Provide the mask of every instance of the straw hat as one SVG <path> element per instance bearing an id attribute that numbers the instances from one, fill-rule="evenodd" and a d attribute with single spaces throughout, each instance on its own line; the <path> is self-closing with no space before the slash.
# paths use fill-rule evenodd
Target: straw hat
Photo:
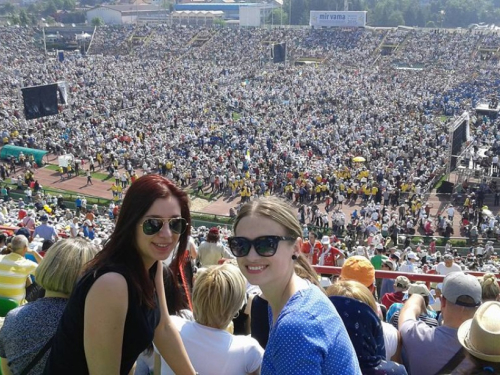
<path id="1" fill-rule="evenodd" d="M 466 320 L 459 328 L 458 333 L 458 338 L 462 346 L 473 356 L 486 361 L 500 363 L 500 321 L 498 318 L 500 315 L 500 302 L 494 301 L 490 301 L 481 305 L 476 312 L 473 319 Z"/>

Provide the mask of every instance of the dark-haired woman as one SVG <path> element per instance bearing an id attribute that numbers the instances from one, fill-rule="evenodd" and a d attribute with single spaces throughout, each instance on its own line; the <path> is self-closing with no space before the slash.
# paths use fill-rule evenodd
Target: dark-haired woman
<path id="1" fill-rule="evenodd" d="M 103 249 L 89 265 L 71 296 L 52 344 L 51 352 L 44 373 L 52 375 L 63 374 L 129 374 L 137 358 L 153 341 L 171 368 L 178 374 L 194 374 L 194 370 L 188 358 L 178 332 L 170 322 L 163 284 L 163 270 L 161 262 L 179 245 L 178 254 L 184 254 L 188 239 L 191 221 L 187 195 L 168 180 L 158 175 L 148 175 L 140 178 L 130 187 L 125 198 L 113 233 Z M 173 261 L 174 274 L 180 271 L 181 258 L 177 255 Z"/>

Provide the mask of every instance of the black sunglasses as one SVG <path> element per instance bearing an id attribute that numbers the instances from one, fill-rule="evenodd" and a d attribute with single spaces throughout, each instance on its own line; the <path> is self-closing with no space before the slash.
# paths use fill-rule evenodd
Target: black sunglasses
<path id="1" fill-rule="evenodd" d="M 172 218 L 149 218 L 144 220 L 141 225 L 145 235 L 153 235 L 159 232 L 163 227 L 166 221 L 169 226 L 169 230 L 177 234 L 181 234 L 185 231 L 187 227 L 187 223 L 185 219 L 181 217 L 176 217 Z"/>
<path id="2" fill-rule="evenodd" d="M 258 255 L 264 257 L 269 257 L 274 256 L 277 250 L 280 241 L 284 240 L 287 241 L 294 241 L 297 239 L 293 237 L 279 236 L 274 236 L 262 236 L 257 238 L 253 240 L 243 237 L 228 237 L 228 243 L 229 247 L 232 253 L 235 257 L 243 257 L 248 255 L 252 246 L 254 247 Z"/>

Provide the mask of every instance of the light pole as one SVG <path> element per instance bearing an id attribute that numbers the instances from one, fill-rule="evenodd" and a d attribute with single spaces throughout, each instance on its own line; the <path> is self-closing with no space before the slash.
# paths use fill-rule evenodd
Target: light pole
<path id="1" fill-rule="evenodd" d="M 292 22 L 292 0 L 289 0 L 289 26 L 291 26 Z"/>

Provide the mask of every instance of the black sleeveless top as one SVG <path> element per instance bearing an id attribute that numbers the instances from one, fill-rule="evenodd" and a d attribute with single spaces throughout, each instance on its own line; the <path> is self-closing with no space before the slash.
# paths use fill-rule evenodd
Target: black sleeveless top
<path id="1" fill-rule="evenodd" d="M 120 373 L 125 375 L 129 373 L 137 358 L 152 342 L 154 335 L 154 331 L 160 321 L 160 312 L 158 306 L 152 310 L 143 305 L 139 304 L 138 296 L 132 286 L 129 275 L 129 270 L 121 266 L 110 266 L 98 271 L 85 274 L 79 281 L 68 302 L 53 340 L 50 354 L 43 374 L 51 375 L 66 374 L 79 375 L 85 375 L 89 373 L 84 350 L 84 318 L 85 302 L 88 292 L 96 280 L 105 273 L 115 272 L 124 276 L 128 285 L 128 309 L 125 321 Z M 156 271 L 156 266 L 151 268 Z"/>

